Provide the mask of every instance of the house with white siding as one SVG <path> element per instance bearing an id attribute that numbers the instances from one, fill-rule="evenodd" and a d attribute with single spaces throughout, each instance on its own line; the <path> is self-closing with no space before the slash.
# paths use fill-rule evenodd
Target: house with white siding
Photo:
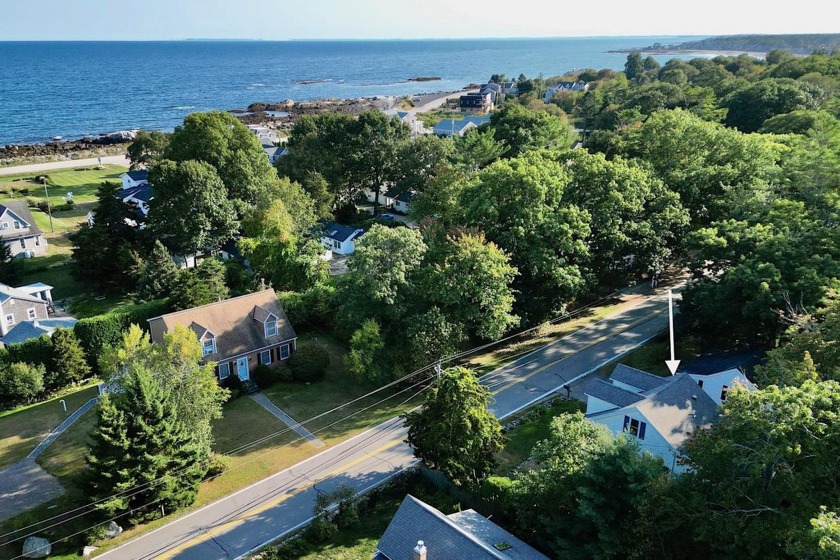
<path id="1" fill-rule="evenodd" d="M 22 201 L 8 201 L 0 204 L 0 241 L 9 247 L 12 256 L 29 258 L 45 254 L 47 248 L 47 242 L 40 229 L 36 224 L 33 216 L 26 203 Z"/>
<path id="2" fill-rule="evenodd" d="M 747 379 L 741 371 L 732 369 L 710 375 L 700 375 L 681 373 L 665 378 L 619 364 L 609 378 L 592 380 L 585 390 L 587 398 L 586 418 L 605 426 L 615 435 L 625 434 L 638 440 L 642 450 L 662 458 L 665 464 L 672 472 L 681 473 L 687 468 L 678 461 L 683 454 L 682 447 L 696 431 L 706 428 L 719 419 L 719 406 L 726 400 L 728 392 L 736 387 L 755 391 L 755 385 Z"/>

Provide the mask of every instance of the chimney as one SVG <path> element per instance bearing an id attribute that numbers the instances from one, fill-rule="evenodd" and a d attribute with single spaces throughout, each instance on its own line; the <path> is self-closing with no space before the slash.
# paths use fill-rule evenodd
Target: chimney
<path id="1" fill-rule="evenodd" d="M 427 560 L 427 550 L 422 540 L 419 540 L 416 546 L 413 550 L 413 560 Z"/>

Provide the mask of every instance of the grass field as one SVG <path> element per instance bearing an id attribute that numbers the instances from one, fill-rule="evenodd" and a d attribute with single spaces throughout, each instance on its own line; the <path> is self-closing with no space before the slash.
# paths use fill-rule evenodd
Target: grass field
<path id="1" fill-rule="evenodd" d="M 617 362 L 644 371 L 664 377 L 671 375 L 664 360 L 670 359 L 670 350 L 669 343 L 664 335 L 660 338 L 652 341 L 634 350 L 623 357 Z M 701 352 L 699 341 L 691 337 L 678 342 L 676 357 L 684 362 L 698 357 Z M 615 368 L 616 364 L 610 364 L 604 368 L 609 375 Z"/>
<path id="2" fill-rule="evenodd" d="M 28 455 L 44 437 L 72 413 L 86 402 L 97 395 L 98 391 L 95 384 L 82 388 L 75 388 L 63 394 L 44 402 L 0 413 L 0 468 L 16 462 Z M 66 401 L 67 407 L 66 414 L 60 402 L 61 398 Z"/>

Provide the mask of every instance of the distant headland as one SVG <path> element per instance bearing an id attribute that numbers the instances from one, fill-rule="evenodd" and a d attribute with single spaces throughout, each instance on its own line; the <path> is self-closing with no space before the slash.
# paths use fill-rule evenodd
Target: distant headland
<path id="1" fill-rule="evenodd" d="M 743 35 L 720 36 L 674 44 L 665 44 L 657 43 L 643 47 L 615 50 L 609 52 L 627 52 L 638 51 L 648 54 L 682 54 L 690 52 L 706 53 L 737 54 L 743 53 L 754 54 L 762 54 L 778 49 L 785 50 L 794 54 L 807 55 L 819 50 L 831 51 L 840 49 L 840 33 L 836 34 L 829 34 Z"/>

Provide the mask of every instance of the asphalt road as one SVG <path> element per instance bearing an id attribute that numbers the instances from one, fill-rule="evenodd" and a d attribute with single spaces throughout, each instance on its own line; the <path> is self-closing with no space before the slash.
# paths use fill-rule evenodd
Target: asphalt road
<path id="1" fill-rule="evenodd" d="M 378 485 L 415 462 L 410 447 L 402 441 L 407 433 L 397 417 L 272 476 L 103 554 L 99 558 L 126 560 L 152 559 L 205 560 L 224 560 L 240 558 L 264 544 L 308 523 L 318 493 L 346 484 L 359 491 Z M 642 300 L 638 305 L 590 325 L 556 342 L 521 357 L 514 362 L 483 377 L 482 382 L 495 394 L 491 409 L 500 419 L 506 417 L 555 392 L 564 391 L 564 385 L 570 384 L 572 396 L 580 396 L 583 383 L 597 369 L 667 329 L 667 294 L 661 294 Z"/>

